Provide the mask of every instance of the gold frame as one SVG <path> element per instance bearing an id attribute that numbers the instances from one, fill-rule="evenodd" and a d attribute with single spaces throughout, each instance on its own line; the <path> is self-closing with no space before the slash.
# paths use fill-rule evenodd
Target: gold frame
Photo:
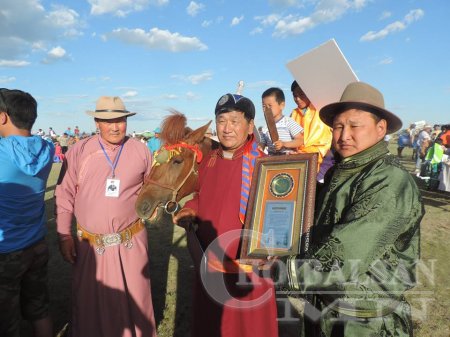
<path id="1" fill-rule="evenodd" d="M 243 263 L 251 263 L 255 259 L 263 259 L 269 256 L 302 255 L 307 250 L 309 230 L 313 223 L 318 156 L 315 152 L 311 154 L 301 154 L 261 157 L 256 159 L 252 180 L 243 234 L 240 258 Z M 280 192 L 276 190 L 280 184 Z M 270 228 L 266 234 L 266 228 Z"/>

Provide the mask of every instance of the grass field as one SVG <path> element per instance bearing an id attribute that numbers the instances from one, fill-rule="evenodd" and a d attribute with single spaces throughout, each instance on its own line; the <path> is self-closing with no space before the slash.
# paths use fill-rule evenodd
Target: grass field
<path id="1" fill-rule="evenodd" d="M 415 329 L 415 336 L 424 337 L 432 336 L 441 337 L 450 337 L 450 316 L 448 312 L 450 308 L 450 284 L 449 280 L 450 270 L 450 193 L 428 191 L 422 180 L 416 179 L 421 189 L 426 211 L 421 228 L 421 261 L 419 265 L 419 285 L 406 295 L 412 306 Z M 187 250 L 183 229 L 166 224 L 149 228 L 150 272 L 151 270 L 153 301 L 159 336 L 164 337 L 176 336 L 180 337 L 189 336 L 192 271 L 191 259 Z M 70 318 L 70 283 L 71 273 L 70 266 L 63 261 L 58 251 L 55 233 L 55 224 L 53 202 L 53 194 L 61 164 L 54 164 L 48 183 L 46 198 L 49 231 L 48 240 L 51 251 L 51 258 L 49 264 L 49 276 L 51 300 L 51 312 L 54 320 L 55 330 L 59 330 Z M 403 165 L 411 172 L 414 167 L 411 157 L 411 149 L 404 149 Z M 29 326 L 24 322 L 22 336 L 29 336 Z M 280 337 L 288 336 L 288 332 L 283 332 Z M 395 146 L 391 145 L 391 152 L 395 153 Z"/>

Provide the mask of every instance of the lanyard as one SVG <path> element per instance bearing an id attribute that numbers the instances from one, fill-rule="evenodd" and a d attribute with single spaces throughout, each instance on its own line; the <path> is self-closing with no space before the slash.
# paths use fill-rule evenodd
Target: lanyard
<path id="1" fill-rule="evenodd" d="M 104 148 L 99 139 L 99 143 L 108 162 L 112 169 L 112 178 L 115 178 L 115 169 L 118 163 L 119 158 L 123 149 L 124 143 L 122 143 L 118 154 L 115 159 L 114 164 L 111 160 L 107 154 Z"/>

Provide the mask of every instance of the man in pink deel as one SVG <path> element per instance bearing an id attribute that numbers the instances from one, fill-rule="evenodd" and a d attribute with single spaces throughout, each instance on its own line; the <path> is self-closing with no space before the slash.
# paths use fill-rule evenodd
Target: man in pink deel
<path id="1" fill-rule="evenodd" d="M 127 111 L 120 97 L 100 97 L 97 102 L 95 111 L 87 111 L 94 119 L 100 134 L 78 141 L 67 153 L 56 189 L 56 219 L 61 253 L 64 259 L 73 265 L 73 276 L 72 319 L 70 325 L 71 336 L 157 336 L 153 310 L 150 283 L 147 232 L 144 225 L 135 213 L 134 205 L 145 176 L 149 173 L 151 166 L 151 155 L 146 146 L 138 141 L 126 136 L 127 118 L 135 114 Z M 75 215 L 77 224 L 76 237 L 72 236 L 72 220 Z"/>

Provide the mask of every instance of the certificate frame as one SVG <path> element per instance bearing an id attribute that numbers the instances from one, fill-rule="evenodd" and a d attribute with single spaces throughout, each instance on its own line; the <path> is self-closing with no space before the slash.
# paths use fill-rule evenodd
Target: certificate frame
<path id="1" fill-rule="evenodd" d="M 256 260 L 265 259 L 270 256 L 302 255 L 308 250 L 309 236 L 309 230 L 313 224 L 318 158 L 316 153 L 297 154 L 262 157 L 256 158 L 252 179 L 245 221 L 241 241 L 240 262 L 251 264 Z"/>

